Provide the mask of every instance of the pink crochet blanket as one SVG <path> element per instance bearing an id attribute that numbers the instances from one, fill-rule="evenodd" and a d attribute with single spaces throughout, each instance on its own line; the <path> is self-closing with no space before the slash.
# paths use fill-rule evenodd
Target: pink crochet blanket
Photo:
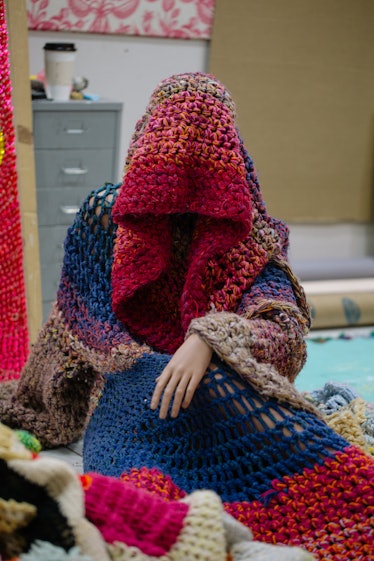
<path id="1" fill-rule="evenodd" d="M 0 190 L 2 205 L 0 225 L 0 374 L 0 381 L 18 378 L 28 354 L 28 332 L 25 291 L 23 271 L 23 245 L 21 231 L 21 221 L 18 194 L 14 130 L 12 118 L 13 117 L 8 49 L 8 36 L 5 15 L 4 3 L 0 2 Z"/>

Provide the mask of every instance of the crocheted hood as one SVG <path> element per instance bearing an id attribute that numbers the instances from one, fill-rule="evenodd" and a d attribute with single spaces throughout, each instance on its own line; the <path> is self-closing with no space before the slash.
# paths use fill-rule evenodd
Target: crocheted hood
<path id="1" fill-rule="evenodd" d="M 289 235 L 283 224 L 270 218 L 266 213 L 252 161 L 243 147 L 235 122 L 235 107 L 230 95 L 221 83 L 210 74 L 192 73 L 173 76 L 160 83 L 152 95 L 145 113 L 138 123 L 129 148 L 121 190 L 113 209 L 113 218 L 118 225 L 112 274 L 112 307 L 118 318 L 137 336 L 161 351 L 174 352 L 182 342 L 191 320 L 212 311 L 235 311 L 243 295 L 269 260 L 285 253 Z"/>

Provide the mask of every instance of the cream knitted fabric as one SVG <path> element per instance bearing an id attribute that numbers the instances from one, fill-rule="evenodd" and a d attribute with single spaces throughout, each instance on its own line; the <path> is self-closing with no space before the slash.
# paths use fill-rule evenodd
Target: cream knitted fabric
<path id="1" fill-rule="evenodd" d="M 19 496 L 24 496 L 25 500 L 21 502 L 12 499 L 0 499 L 0 544 L 3 535 L 4 551 L 14 551 L 14 556 L 28 550 L 29 541 L 32 536 L 28 527 L 31 522 L 36 533 L 40 531 L 46 536 L 51 535 L 51 542 L 57 537 L 62 543 L 76 545 L 82 554 L 88 554 L 92 561 L 109 561 L 104 541 L 96 528 L 85 519 L 83 490 L 77 474 L 67 463 L 50 457 L 34 456 L 18 439 L 16 433 L 0 423 L 0 461 L 1 473 L 0 490 L 4 497 L 9 495 L 11 489 Z M 49 532 L 48 523 L 51 527 Z"/>
<path id="2" fill-rule="evenodd" d="M 158 556 L 148 556 L 135 547 L 126 545 L 118 542 L 109 548 L 113 561 L 213 561 L 226 561 L 226 542 L 222 516 L 223 512 L 222 502 L 216 494 L 210 491 L 196 491 L 181 501 L 189 504 L 189 510 L 186 516 L 182 530 L 177 541 L 166 555 Z"/>
<path id="3" fill-rule="evenodd" d="M 198 334 L 215 352 L 225 363 L 236 370 L 244 380 L 248 381 L 259 390 L 261 394 L 276 398 L 281 402 L 285 402 L 298 408 L 311 411 L 317 415 L 321 416 L 315 406 L 298 392 L 288 378 L 281 376 L 275 366 L 267 361 L 261 362 L 253 356 L 253 347 L 260 331 L 259 326 L 263 321 L 254 319 L 250 321 L 233 313 L 226 312 L 214 313 L 192 320 L 186 336 L 194 333 Z M 274 340 L 274 335 L 277 325 L 272 325 L 272 338 L 268 338 L 269 342 Z M 297 364 L 296 371 L 301 368 L 301 364 Z M 253 331 L 255 328 L 255 336 Z"/>

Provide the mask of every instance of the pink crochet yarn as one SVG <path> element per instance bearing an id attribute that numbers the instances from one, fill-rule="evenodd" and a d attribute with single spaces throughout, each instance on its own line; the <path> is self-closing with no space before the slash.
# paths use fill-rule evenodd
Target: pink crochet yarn
<path id="1" fill-rule="evenodd" d="M 23 245 L 21 231 L 21 221 L 17 185 L 15 142 L 12 105 L 8 45 L 8 37 L 5 13 L 4 2 L 0 2 L 0 191 L 2 205 L 0 227 L 0 375 L 0 381 L 18 378 L 21 370 L 26 361 L 28 353 L 28 332 L 25 291 L 23 271 Z"/>
<path id="2" fill-rule="evenodd" d="M 147 555 L 158 556 L 166 554 L 177 540 L 183 527 L 185 517 L 189 509 L 188 505 L 177 501 L 168 502 L 149 492 L 137 488 L 130 483 L 117 479 L 95 474 L 88 474 L 82 477 L 83 488 L 85 489 L 85 500 L 86 516 L 100 531 L 106 542 L 111 543 L 117 541 L 122 542 L 129 546 L 136 546 Z"/>

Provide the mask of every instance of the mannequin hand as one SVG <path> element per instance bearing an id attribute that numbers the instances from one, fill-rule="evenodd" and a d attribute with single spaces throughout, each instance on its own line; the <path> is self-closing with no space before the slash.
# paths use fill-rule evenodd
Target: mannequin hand
<path id="1" fill-rule="evenodd" d="M 206 372 L 212 358 L 213 350 L 197 335 L 192 333 L 184 342 L 175 353 L 161 374 L 156 380 L 156 385 L 151 402 L 151 409 L 156 409 L 159 404 L 163 393 L 159 415 L 161 419 L 166 418 L 170 402 L 173 397 L 173 403 L 171 413 L 171 417 L 177 417 L 181 407 L 186 408 L 188 407 L 199 384 Z"/>

